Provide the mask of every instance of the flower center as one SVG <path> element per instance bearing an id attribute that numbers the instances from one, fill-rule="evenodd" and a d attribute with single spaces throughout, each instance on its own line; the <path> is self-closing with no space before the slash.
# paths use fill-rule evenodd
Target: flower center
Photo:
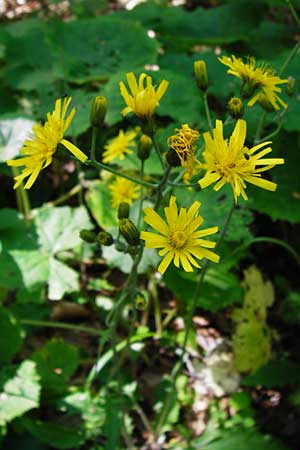
<path id="1" fill-rule="evenodd" d="M 187 240 L 187 234 L 182 231 L 177 231 L 173 232 L 170 238 L 171 246 L 172 244 L 173 248 L 178 249 L 182 248 L 185 244 Z"/>

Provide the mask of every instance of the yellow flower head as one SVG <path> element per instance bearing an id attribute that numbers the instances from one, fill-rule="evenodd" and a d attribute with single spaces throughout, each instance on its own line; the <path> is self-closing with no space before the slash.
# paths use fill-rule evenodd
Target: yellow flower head
<path id="1" fill-rule="evenodd" d="M 177 133 L 173 135 L 168 138 L 168 146 L 174 150 L 178 156 L 181 162 L 181 164 L 186 170 L 184 177 L 184 181 L 188 182 L 193 175 L 195 168 L 200 166 L 199 162 L 195 156 L 195 141 L 199 139 L 200 135 L 198 131 L 191 129 L 187 124 L 183 124 L 180 129 L 176 128 L 175 130 Z"/>
<path id="2" fill-rule="evenodd" d="M 229 67 L 228 73 L 240 78 L 249 92 L 250 96 L 254 96 L 249 100 L 248 105 L 253 106 L 261 97 L 261 93 L 268 100 L 275 110 L 281 109 L 278 103 L 282 106 L 286 108 L 287 106 L 277 94 L 283 90 L 276 85 L 287 83 L 288 79 L 282 79 L 274 74 L 276 73 L 271 68 L 261 64 L 257 64 L 254 57 L 249 58 L 246 64 L 243 60 L 232 55 L 231 57 L 224 56 L 219 58 L 220 62 Z"/>
<path id="3" fill-rule="evenodd" d="M 140 188 L 134 183 L 129 180 L 125 179 L 126 178 L 117 177 L 114 182 L 109 185 L 109 189 L 111 193 L 111 197 L 112 203 L 113 208 L 118 208 L 120 203 L 125 202 L 129 204 L 133 204 L 131 203 L 140 196 Z"/>
<path id="4" fill-rule="evenodd" d="M 129 112 L 133 112 L 141 119 L 148 119 L 152 117 L 160 100 L 167 90 L 169 84 L 166 80 L 162 80 L 156 91 L 155 88 L 152 84 L 152 78 L 144 73 L 140 75 L 138 82 L 133 72 L 131 72 L 126 74 L 127 80 L 131 94 L 129 94 L 124 82 L 120 82 L 120 92 L 127 106 L 122 111 L 122 115 L 126 116 Z M 146 81 L 146 85 L 144 85 L 144 81 Z"/>
<path id="5" fill-rule="evenodd" d="M 104 147 L 105 151 L 103 154 L 103 163 L 109 163 L 114 160 L 118 158 L 122 161 L 127 153 L 127 155 L 134 153 L 131 149 L 135 144 L 134 140 L 137 135 L 137 131 L 132 130 L 124 133 L 124 131 L 120 129 L 118 136 L 115 138 L 108 144 Z"/>
<path id="6" fill-rule="evenodd" d="M 197 214 L 201 204 L 199 201 L 195 201 L 189 209 L 181 208 L 179 212 L 176 203 L 176 196 L 171 196 L 169 206 L 164 209 L 166 218 L 166 223 L 154 209 L 149 207 L 144 209 L 145 214 L 144 221 L 159 233 L 142 231 L 140 236 L 145 242 L 146 248 L 161 248 L 159 255 L 164 257 L 157 270 L 162 274 L 165 272 L 172 260 L 177 268 L 180 262 L 183 268 L 187 273 L 193 271 L 192 265 L 199 268 L 199 264 L 194 258 L 201 259 L 206 258 L 214 262 L 219 262 L 219 256 L 208 249 L 216 247 L 216 243 L 202 239 L 205 236 L 212 235 L 218 231 L 218 227 L 214 227 L 197 231 L 197 229 L 203 222 L 203 218 Z"/>
<path id="7" fill-rule="evenodd" d="M 213 136 L 208 132 L 203 134 L 206 146 L 203 154 L 205 161 L 203 166 L 206 170 L 206 175 L 198 181 L 202 189 L 216 182 L 217 182 L 213 189 L 217 191 L 227 183 L 231 184 L 235 200 L 241 195 L 246 201 L 248 198 L 245 192 L 247 182 L 251 183 L 267 190 L 275 191 L 277 186 L 274 182 L 261 178 L 261 173 L 274 167 L 275 165 L 284 163 L 284 159 L 280 158 L 265 158 L 263 157 L 272 151 L 271 147 L 265 148 L 257 153 L 256 152 L 272 142 L 267 142 L 261 143 L 249 149 L 244 144 L 246 136 L 246 121 L 241 119 L 237 121 L 233 132 L 229 140 L 223 138 L 223 126 L 222 121 L 216 120 L 216 127 L 213 131 Z"/>
<path id="8" fill-rule="evenodd" d="M 47 120 L 44 125 L 40 124 L 36 124 L 32 126 L 33 138 L 25 141 L 20 153 L 25 156 L 16 160 L 11 160 L 7 161 L 7 165 L 15 167 L 25 166 L 20 175 L 16 176 L 14 190 L 20 185 L 25 178 L 29 177 L 24 187 L 26 189 L 30 189 L 37 178 L 41 170 L 51 164 L 55 152 L 59 143 L 63 145 L 77 158 L 83 163 L 87 160 L 87 156 L 78 148 L 70 142 L 64 139 L 64 134 L 70 125 L 75 113 L 74 107 L 66 118 L 67 110 L 71 101 L 71 97 L 62 99 L 56 99 L 55 106 L 53 113 L 47 113 Z"/>

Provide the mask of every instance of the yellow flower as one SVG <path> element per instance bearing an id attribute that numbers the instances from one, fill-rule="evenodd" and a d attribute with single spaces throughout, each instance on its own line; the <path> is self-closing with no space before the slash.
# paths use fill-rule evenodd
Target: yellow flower
<path id="1" fill-rule="evenodd" d="M 152 84 L 152 78 L 144 73 L 140 75 L 138 82 L 133 72 L 131 72 L 126 74 L 127 80 L 131 94 L 129 94 L 124 83 L 120 81 L 120 92 L 127 106 L 122 111 L 122 115 L 126 116 L 129 112 L 133 112 L 141 119 L 148 119 L 152 117 L 160 100 L 167 90 L 169 84 L 166 80 L 162 80 L 156 91 L 155 88 Z M 146 78 L 146 86 L 143 84 Z"/>
<path id="2" fill-rule="evenodd" d="M 223 126 L 222 121 L 216 120 L 216 127 L 213 131 L 213 138 L 209 132 L 203 134 L 206 146 L 203 154 L 205 161 L 203 166 L 206 170 L 206 175 L 198 181 L 202 189 L 217 181 L 213 189 L 217 191 L 227 183 L 231 184 L 235 200 L 235 202 L 240 194 L 246 201 L 248 198 L 245 192 L 247 182 L 251 183 L 267 190 L 275 191 L 277 186 L 274 182 L 261 178 L 261 172 L 271 169 L 276 165 L 285 163 L 283 158 L 262 158 L 273 150 L 269 147 L 265 148 L 258 153 L 255 153 L 272 142 L 267 142 L 261 143 L 249 149 L 244 145 L 246 134 L 246 120 L 239 119 L 229 140 L 223 138 Z"/>
<path id="3" fill-rule="evenodd" d="M 248 58 L 247 63 L 244 63 L 241 58 L 236 58 L 233 54 L 231 57 L 225 56 L 219 58 L 220 62 L 229 67 L 228 73 L 240 78 L 244 82 L 244 87 L 248 92 L 249 96 L 254 95 L 256 88 L 259 91 L 249 100 L 248 105 L 253 106 L 260 99 L 262 95 L 269 101 L 275 110 L 281 109 L 278 103 L 282 106 L 286 108 L 287 106 L 277 94 L 283 90 L 276 85 L 287 83 L 288 79 L 282 79 L 276 75 L 272 68 L 262 64 L 261 65 L 257 64 L 254 57 Z"/>
<path id="4" fill-rule="evenodd" d="M 175 130 L 177 133 L 173 135 L 168 138 L 168 146 L 174 150 L 180 159 L 182 167 L 184 167 L 186 170 L 183 180 L 187 183 L 193 175 L 197 166 L 199 168 L 200 164 L 195 155 L 195 142 L 200 136 L 199 132 L 190 128 L 187 124 L 183 124 L 180 129 L 176 128 Z"/>
<path id="5" fill-rule="evenodd" d="M 205 236 L 212 235 L 218 231 L 218 227 L 214 227 L 196 231 L 199 226 L 203 223 L 203 218 L 197 214 L 201 204 L 199 201 L 195 201 L 189 209 L 181 208 L 179 212 L 176 203 L 176 196 L 171 196 L 169 206 L 164 209 L 167 222 L 162 219 L 154 209 L 149 207 L 144 210 L 145 214 L 144 221 L 160 234 L 144 231 L 141 232 L 141 239 L 145 240 L 145 244 L 146 248 L 161 248 L 159 255 L 164 257 L 157 270 L 162 274 L 165 272 L 172 260 L 177 268 L 180 262 L 183 268 L 187 273 L 193 271 L 192 265 L 200 269 L 199 263 L 193 257 L 200 259 L 206 258 L 214 262 L 219 262 L 219 256 L 208 249 L 216 247 L 216 243 L 202 239 Z"/>
<path id="6" fill-rule="evenodd" d="M 128 204 L 132 204 L 132 202 L 140 196 L 140 188 L 134 183 L 129 180 L 125 179 L 126 178 L 117 177 L 114 182 L 109 185 L 109 189 L 111 193 L 112 204 L 113 208 L 117 208 L 121 202 L 127 202 Z"/>
<path id="7" fill-rule="evenodd" d="M 75 113 L 75 107 L 71 110 L 70 114 L 65 118 L 68 107 L 71 101 L 71 97 L 62 99 L 56 99 L 55 106 L 53 113 L 47 113 L 47 120 L 44 125 L 40 124 L 36 124 L 32 126 L 33 138 L 25 141 L 21 153 L 25 157 L 15 160 L 11 160 L 7 161 L 7 165 L 15 167 L 25 166 L 20 175 L 16 176 L 14 190 L 20 185 L 25 178 L 29 177 L 24 187 L 26 189 L 30 189 L 37 178 L 41 170 L 51 164 L 53 156 L 57 149 L 58 144 L 62 144 L 77 158 L 83 163 L 87 160 L 87 156 L 78 148 L 70 142 L 64 139 L 64 134 L 70 125 Z"/>
<path id="8" fill-rule="evenodd" d="M 118 136 L 115 138 L 108 144 L 104 147 L 105 151 L 103 154 L 103 163 L 109 163 L 117 158 L 123 160 L 126 154 L 132 154 L 133 152 L 130 147 L 134 146 L 135 144 L 134 140 L 137 135 L 137 132 L 133 130 L 124 133 L 124 131 L 120 129 Z"/>

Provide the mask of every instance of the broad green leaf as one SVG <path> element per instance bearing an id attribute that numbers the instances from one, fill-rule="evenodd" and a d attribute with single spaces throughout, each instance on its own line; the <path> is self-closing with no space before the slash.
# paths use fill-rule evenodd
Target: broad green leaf
<path id="1" fill-rule="evenodd" d="M 110 191 L 109 192 L 107 181 L 103 181 L 97 180 L 91 185 L 87 191 L 86 196 L 86 201 L 91 213 L 96 221 L 99 225 L 101 227 L 108 231 L 112 228 L 116 228 L 118 223 L 117 214 L 117 209 L 112 208 Z"/>
<path id="2" fill-rule="evenodd" d="M 54 300 L 60 300 L 64 295 L 66 293 L 78 291 L 79 287 L 79 275 L 76 271 L 54 258 L 50 257 L 49 262 L 49 276 L 48 281 L 49 289 L 48 293 L 49 299 Z"/>
<path id="3" fill-rule="evenodd" d="M 23 415 L 26 412 L 39 406 L 40 388 L 39 381 L 39 377 L 36 371 L 36 367 L 35 363 L 29 360 L 24 360 L 15 372 L 9 369 L 3 370 L 0 374 L 0 395 L 1 399 L 0 420 L 0 424 L 2 425 L 12 420 L 16 417 Z"/>
<path id="4" fill-rule="evenodd" d="M 25 428 L 37 439 L 53 448 L 58 449 L 73 449 L 78 448 L 82 445 L 85 440 L 85 437 L 82 431 L 79 427 L 68 427 L 58 424 L 50 422 L 44 422 L 37 420 L 32 420 L 26 417 L 22 422 Z"/>
<path id="5" fill-rule="evenodd" d="M 17 352 L 21 349 L 22 343 L 22 335 L 21 330 L 18 324 L 15 319 L 6 308 L 0 306 L 0 364 L 6 363 L 10 361 Z"/>
<path id="6" fill-rule="evenodd" d="M 29 138 L 31 132 L 32 126 L 34 123 L 33 121 L 28 119 L 19 117 L 19 118 L 12 119 L 0 120 L 0 162 L 3 162 L 9 159 L 13 159 L 19 154 L 23 144 L 25 140 Z"/>
<path id="7" fill-rule="evenodd" d="M 37 371 L 40 375 L 43 388 L 53 392 L 60 392 L 65 390 L 67 381 L 76 370 L 78 365 L 78 352 L 77 348 L 60 339 L 53 338 L 52 340 L 48 341 L 45 346 L 33 353 L 32 358 L 36 363 Z"/>
<path id="8" fill-rule="evenodd" d="M 266 366 L 262 367 L 252 374 L 243 379 L 242 383 L 246 386 L 254 386 L 261 385 L 266 388 L 277 388 L 283 386 L 289 385 L 293 385 L 300 382 L 300 377 L 299 372 L 300 366 L 292 361 L 287 359 L 283 359 L 278 361 L 270 361 Z"/>

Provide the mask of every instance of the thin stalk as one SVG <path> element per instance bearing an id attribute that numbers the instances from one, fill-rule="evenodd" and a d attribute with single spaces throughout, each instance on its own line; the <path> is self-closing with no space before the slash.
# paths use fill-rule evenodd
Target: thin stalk
<path id="1" fill-rule="evenodd" d="M 157 193 L 156 200 L 154 206 L 154 210 L 156 210 L 159 208 L 161 200 L 162 200 L 163 196 L 163 189 L 166 184 L 171 170 L 171 166 L 168 165 L 166 168 L 163 176 L 160 183 L 159 184 L 157 189 Z"/>
<path id="2" fill-rule="evenodd" d="M 16 190 L 16 199 L 19 212 L 23 214 L 26 221 L 29 219 L 31 210 L 30 202 L 27 190 L 24 189 L 24 184 L 22 181 L 21 183 Z M 14 177 L 18 176 L 20 172 L 18 168 L 16 167 L 12 167 L 12 172 Z"/>
<path id="3" fill-rule="evenodd" d="M 91 161 L 94 162 L 96 161 L 96 156 L 95 158 L 96 150 L 96 145 L 98 130 L 96 127 L 93 127 L 92 132 L 91 150 L 90 157 L 91 157 Z"/>
<path id="4" fill-rule="evenodd" d="M 140 199 L 138 215 L 137 226 L 138 230 L 140 228 L 141 220 L 142 216 L 143 204 L 144 197 L 143 199 L 144 193 L 144 186 L 141 186 L 140 195 Z M 143 160 L 141 160 L 141 164 L 140 175 L 141 180 L 143 181 L 144 175 L 144 167 L 145 161 Z"/>
<path id="5" fill-rule="evenodd" d="M 298 51 L 300 47 L 300 41 L 299 41 L 292 50 L 288 57 L 287 57 L 280 70 L 279 71 L 279 76 L 283 76 L 282 75 L 294 57 Z"/>
<path id="6" fill-rule="evenodd" d="M 172 371 L 171 376 L 172 386 L 166 400 L 157 426 L 155 436 L 156 434 L 156 441 L 160 435 L 161 430 L 169 413 L 169 411 L 174 393 L 176 388 L 176 379 L 180 372 L 183 365 L 189 334 L 192 326 L 193 317 L 197 302 L 199 294 L 207 269 L 210 261 L 206 260 L 201 270 L 199 278 L 188 313 L 187 321 L 183 343 L 181 355 L 179 360 Z M 232 217 L 232 215 L 236 205 L 233 203 L 228 213 L 223 226 L 216 248 L 217 249 L 222 242 Z"/>
<path id="7" fill-rule="evenodd" d="M 163 170 L 165 170 L 165 165 L 162 155 L 158 146 L 158 144 L 154 135 L 153 134 L 152 139 L 154 146 L 154 148 L 159 159 Z"/>
<path id="8" fill-rule="evenodd" d="M 51 202 L 46 203 L 50 206 L 55 206 L 59 205 L 63 203 L 75 195 L 77 195 L 81 189 L 81 188 L 80 184 L 77 184 L 68 192 L 64 194 L 57 199 Z"/>
<path id="9" fill-rule="evenodd" d="M 58 322 L 52 321 L 54 322 L 29 319 L 21 319 L 18 321 L 22 324 L 37 327 L 42 327 L 55 328 L 66 329 L 78 332 L 83 332 L 92 335 L 96 336 L 100 336 L 101 335 L 101 331 L 100 330 L 96 330 L 92 328 L 84 326 L 71 324 L 62 322 Z"/>
<path id="10" fill-rule="evenodd" d="M 264 123 L 267 113 L 264 111 L 261 115 L 258 123 L 254 139 L 254 143 L 257 144 L 260 140 L 261 135 L 263 130 Z"/>
<path id="11" fill-rule="evenodd" d="M 288 5 L 290 9 L 292 15 L 297 25 L 300 27 L 300 19 L 291 1 L 290 0 L 286 0 L 286 2 Z"/>
<path id="12" fill-rule="evenodd" d="M 208 103 L 207 92 L 205 92 L 204 94 L 203 92 L 203 97 L 205 112 L 208 124 L 209 129 L 212 133 L 213 130 L 211 117 Z"/>
<path id="13" fill-rule="evenodd" d="M 86 163 L 87 165 L 94 166 L 96 169 L 101 170 L 105 170 L 118 176 L 129 180 L 137 184 L 154 189 L 158 187 L 158 184 L 147 182 L 143 180 L 137 179 L 126 174 L 122 173 L 115 169 L 109 166 L 104 164 L 97 161 L 87 160 Z"/>

